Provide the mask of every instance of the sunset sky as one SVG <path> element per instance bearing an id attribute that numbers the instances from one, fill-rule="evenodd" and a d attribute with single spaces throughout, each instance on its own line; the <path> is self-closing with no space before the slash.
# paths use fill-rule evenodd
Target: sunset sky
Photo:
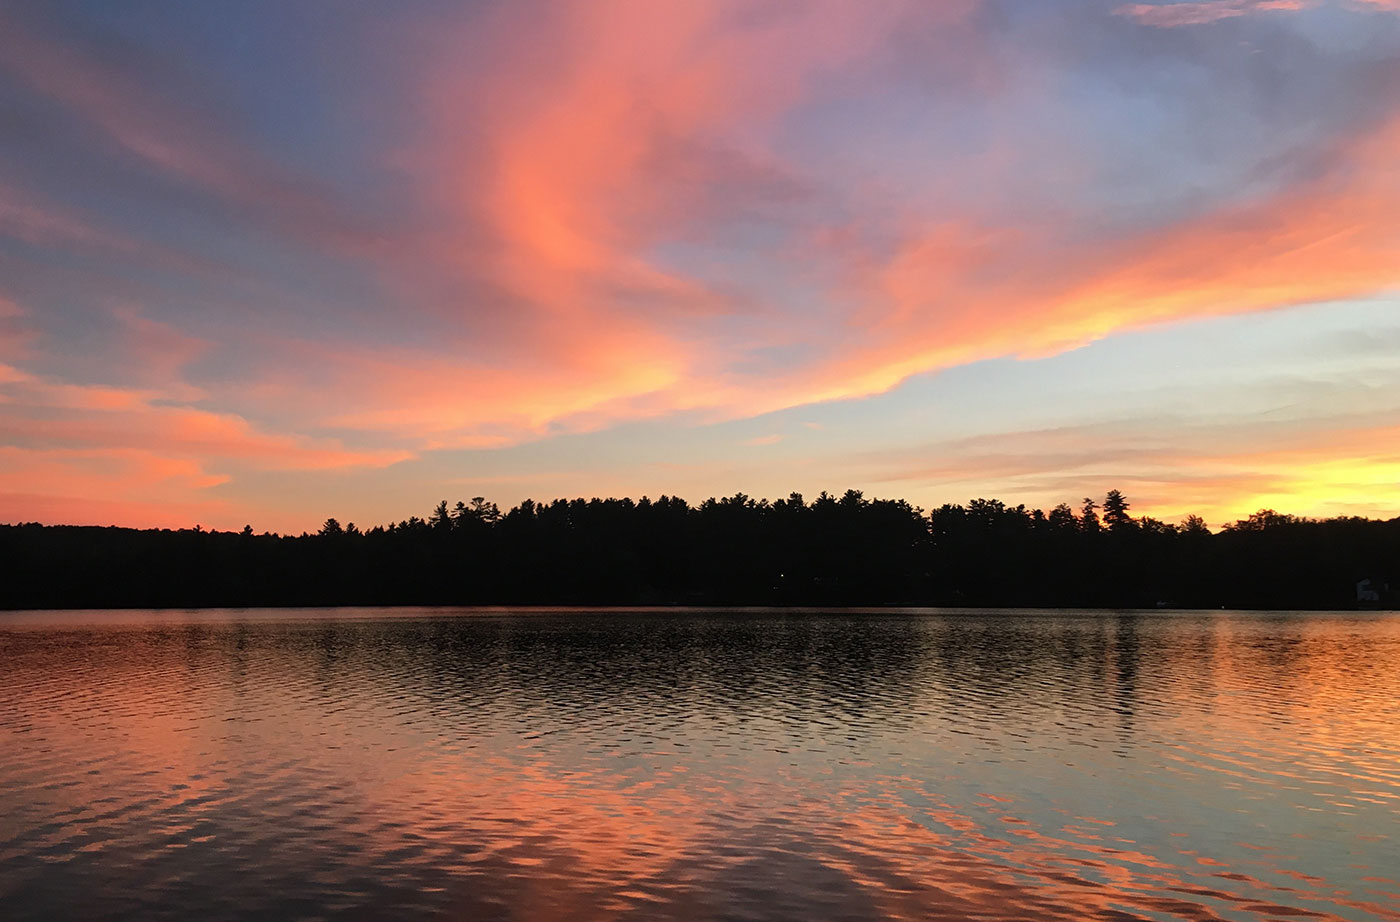
<path id="1" fill-rule="evenodd" d="M 7 2 L 0 0 L 0 521 L 311 531 L 329 515 L 365 526 L 427 513 L 439 499 L 649 495 L 772 497 L 852 488 L 929 507 L 984 496 L 1045 507 L 1120 487 L 1138 512 L 1173 521 L 1195 512 L 1216 526 L 1266 506 L 1298 514 L 1400 516 L 1400 0 L 1212 0 L 1124 4 L 1115 0 L 648 0 L 441 2 Z"/>

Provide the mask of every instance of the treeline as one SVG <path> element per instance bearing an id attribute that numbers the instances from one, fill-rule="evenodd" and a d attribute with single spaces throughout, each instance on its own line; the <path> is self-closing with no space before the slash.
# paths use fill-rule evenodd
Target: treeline
<path id="1" fill-rule="evenodd" d="M 1396 599 L 1389 585 L 1400 561 L 1400 520 L 1304 519 L 1264 510 L 1213 533 L 1195 516 L 1178 526 L 1131 514 L 1123 494 L 1112 490 L 1101 504 L 1087 498 L 1077 511 L 1063 504 L 1047 512 L 985 499 L 924 511 L 902 500 L 872 500 L 850 491 L 808 502 L 798 493 L 774 502 L 737 495 L 692 506 L 680 498 L 526 501 L 505 513 L 483 498 L 437 507 L 430 516 L 367 529 L 329 519 L 317 534 L 294 536 L 201 530 L 145 530 L 29 524 L 0 525 L 0 607 L 200 607 L 204 606 L 572 604 L 854 605 L 1305 608 L 1393 607 Z"/>

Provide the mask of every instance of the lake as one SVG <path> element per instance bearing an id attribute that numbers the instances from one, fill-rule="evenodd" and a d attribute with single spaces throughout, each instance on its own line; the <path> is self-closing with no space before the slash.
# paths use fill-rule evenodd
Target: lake
<path id="1" fill-rule="evenodd" d="M 12 920 L 142 919 L 765 920 L 1400 919 L 1400 616 L 1374 613 L 1278 613 L 546 611 L 350 610 L 0 613 L 0 917 Z"/>

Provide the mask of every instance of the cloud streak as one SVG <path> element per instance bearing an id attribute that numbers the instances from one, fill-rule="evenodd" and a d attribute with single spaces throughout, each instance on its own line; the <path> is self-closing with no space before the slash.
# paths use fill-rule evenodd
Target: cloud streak
<path id="1" fill-rule="evenodd" d="M 1184 2 L 1146 3 L 1130 3 L 1117 7 L 1114 12 L 1148 26 L 1160 28 L 1174 28 L 1205 25 L 1258 13 L 1277 12 L 1294 12 L 1323 5 L 1322 0 L 1186 0 Z M 1353 0 L 1352 6 L 1361 10 L 1392 11 L 1400 10 L 1400 3 L 1395 0 Z"/>
<path id="2" fill-rule="evenodd" d="M 1257 421 L 1235 419 L 1187 420 L 1161 417 L 1002 433 L 923 447 L 915 458 L 865 458 L 865 463 L 879 469 L 878 482 L 939 487 L 963 502 L 959 489 L 997 487 L 1046 507 L 1085 494 L 1098 496 L 1111 487 L 1123 489 L 1134 503 L 1134 511 L 1174 521 L 1197 513 L 1218 527 L 1266 507 L 1304 515 L 1400 514 L 1400 499 L 1390 487 L 1400 475 L 1400 425 L 1392 412 L 1378 417 Z"/>
<path id="3" fill-rule="evenodd" d="M 1138 3 L 1121 6 L 1114 11 L 1120 15 L 1126 16 L 1146 25 L 1165 28 L 1202 25 L 1248 15 L 1252 13 L 1272 11 L 1298 11 L 1309 5 L 1303 0 L 1204 0 L 1204 2 L 1184 2 L 1157 4 Z"/>

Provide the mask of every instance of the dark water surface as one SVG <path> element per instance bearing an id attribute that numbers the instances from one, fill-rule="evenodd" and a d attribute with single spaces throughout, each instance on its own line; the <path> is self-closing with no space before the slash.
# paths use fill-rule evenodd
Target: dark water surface
<path id="1" fill-rule="evenodd" d="M 1400 617 L 1374 614 L 467 612 L 345 610 L 274 612 L 0 613 L 0 919 L 130 919 L 783 919 L 1354 919 L 1400 920 Z"/>

